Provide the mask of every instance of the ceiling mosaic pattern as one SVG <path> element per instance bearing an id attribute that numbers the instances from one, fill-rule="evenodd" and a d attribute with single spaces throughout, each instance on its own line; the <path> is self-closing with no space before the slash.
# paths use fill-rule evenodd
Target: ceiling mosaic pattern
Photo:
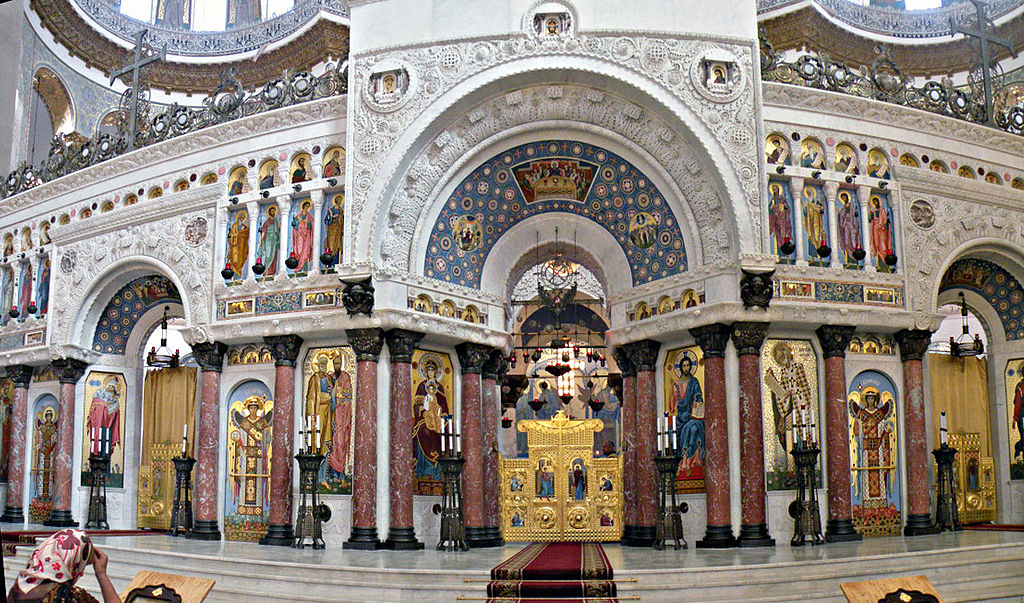
<path id="1" fill-rule="evenodd" d="M 946 272 L 940 285 L 940 292 L 952 289 L 968 289 L 984 297 L 997 313 L 1004 329 L 1005 339 L 1009 341 L 1024 339 L 1024 323 L 1022 309 L 1024 298 L 1024 289 L 1014 276 L 995 263 L 977 258 L 966 258 L 954 262 Z"/>
<path id="2" fill-rule="evenodd" d="M 489 252 L 505 232 L 518 223 L 533 216 L 551 212 L 571 213 L 592 220 L 611 234 L 619 244 L 628 261 L 634 286 L 687 271 L 687 256 L 679 224 L 663 195 L 639 169 L 614 153 L 586 143 L 562 140 L 550 140 L 525 144 L 500 153 L 480 166 L 464 179 L 450 196 L 432 229 L 423 272 L 427 277 L 479 289 L 482 270 Z M 523 241 L 524 249 L 533 242 Z M 562 233 L 570 240 L 573 233 Z"/>
<path id="3" fill-rule="evenodd" d="M 134 327 L 143 314 L 161 303 L 182 301 L 180 295 L 172 281 L 162 275 L 149 275 L 132 280 L 113 295 L 103 311 L 94 333 L 92 349 L 98 353 L 124 355 L 127 342 Z"/>

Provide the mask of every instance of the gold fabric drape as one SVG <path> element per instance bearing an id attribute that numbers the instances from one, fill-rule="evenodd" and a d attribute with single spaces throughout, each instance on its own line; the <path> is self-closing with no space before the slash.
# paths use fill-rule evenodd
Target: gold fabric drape
<path id="1" fill-rule="evenodd" d="M 934 441 L 937 447 L 939 440 L 939 416 L 942 411 L 947 412 L 947 425 L 950 433 L 962 430 L 969 433 L 979 433 L 981 437 L 981 455 L 991 457 L 991 450 L 988 379 L 987 372 L 987 359 L 974 357 L 958 358 L 943 354 L 929 354 L 932 401 L 932 420 Z"/>
<path id="2" fill-rule="evenodd" d="M 152 445 L 170 441 L 180 445 L 183 424 L 189 424 L 188 446 L 190 455 L 194 449 L 194 419 L 196 400 L 197 369 L 193 367 L 177 367 L 160 369 L 148 372 L 145 377 L 144 387 L 143 410 L 142 466 L 147 467 L 151 464 Z"/>

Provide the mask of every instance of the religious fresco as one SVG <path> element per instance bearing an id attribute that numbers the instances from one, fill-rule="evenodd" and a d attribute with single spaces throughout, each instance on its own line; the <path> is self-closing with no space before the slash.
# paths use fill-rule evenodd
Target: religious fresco
<path id="1" fill-rule="evenodd" d="M 0 295 L 0 305 L 5 311 L 0 312 L 0 324 L 6 324 L 10 319 L 7 311 L 16 303 L 15 298 L 15 279 L 13 269 L 11 266 L 0 267 L 0 275 L 2 275 L 2 295 Z"/>
<path id="2" fill-rule="evenodd" d="M 1016 278 L 1000 266 L 990 261 L 978 258 L 964 258 L 956 261 L 948 268 L 940 283 L 939 293 L 956 288 L 968 289 L 982 296 L 998 314 L 1004 333 L 1005 339 L 1009 341 L 1024 339 L 1024 289 Z"/>
<path id="3" fill-rule="evenodd" d="M 822 245 L 831 246 L 828 235 L 830 223 L 827 208 L 827 201 L 823 188 L 819 185 L 805 185 L 802 194 L 803 198 L 802 207 L 802 225 L 805 235 L 806 257 L 826 261 L 818 258 L 818 247 Z"/>
<path id="4" fill-rule="evenodd" d="M 812 424 L 818 426 L 818 372 L 816 355 L 810 341 L 800 340 L 768 339 L 763 344 L 761 354 L 763 419 L 766 478 L 768 490 L 781 490 L 796 488 L 795 465 L 789 453 L 793 445 L 793 425 Z M 820 442 L 820 432 L 815 432 L 812 436 L 815 442 Z"/>
<path id="5" fill-rule="evenodd" d="M 793 207 L 794 207 L 788 182 L 774 179 L 770 179 L 768 185 L 769 198 L 768 203 L 769 231 L 770 252 L 785 257 L 780 248 L 785 242 L 795 242 L 794 232 L 795 232 Z"/>
<path id="6" fill-rule="evenodd" d="M 344 212 L 345 198 L 344 192 L 337 192 L 326 197 L 321 211 L 322 215 L 322 222 L 320 248 L 322 253 L 335 254 L 334 263 L 340 263 L 343 258 L 344 224 L 345 220 Z"/>
<path id="7" fill-rule="evenodd" d="M 820 142 L 811 138 L 806 138 L 801 142 L 800 161 L 800 166 L 810 168 L 821 170 L 826 170 L 826 156 L 823 148 Z"/>
<path id="8" fill-rule="evenodd" d="M 767 137 L 765 146 L 766 162 L 770 164 L 783 165 L 790 165 L 790 151 L 789 144 L 785 137 L 779 134 L 772 134 Z"/>
<path id="9" fill-rule="evenodd" d="M 852 518 L 857 531 L 864 536 L 898 535 L 901 531 L 898 430 L 897 409 L 899 399 L 895 387 L 890 379 L 880 372 L 870 370 L 859 373 L 851 382 L 847 398 L 848 406 L 850 454 L 852 468 L 851 485 Z"/>
<path id="10" fill-rule="evenodd" d="M 871 244 L 871 255 L 872 262 L 880 272 L 890 272 L 893 270 L 884 262 L 887 255 L 895 253 L 894 236 L 895 222 L 893 216 L 893 210 L 888 194 L 880 193 L 873 193 L 870 197 L 867 210 L 868 216 L 869 239 Z"/>
<path id="11" fill-rule="evenodd" d="M 245 193 L 249 191 L 249 187 L 247 179 L 248 174 L 246 168 L 241 166 L 232 170 L 229 176 L 228 183 L 229 181 L 228 192 L 228 196 L 236 196 Z"/>
<path id="12" fill-rule="evenodd" d="M 234 280 L 243 280 L 248 274 L 248 268 L 250 221 L 248 211 L 244 208 L 240 208 L 228 213 L 225 257 L 226 261 L 226 266 L 234 272 Z"/>
<path id="13" fill-rule="evenodd" d="M 94 333 L 92 349 L 100 353 L 124 355 L 126 351 L 126 345 L 133 329 L 142 315 L 159 304 L 170 302 L 180 302 L 182 298 L 171 280 L 161 275 L 147 275 L 133 280 L 116 292 L 108 302 L 101 315 Z"/>
<path id="14" fill-rule="evenodd" d="M 289 170 L 290 178 L 290 183 L 299 183 L 310 180 L 313 174 L 311 168 L 312 164 L 312 160 L 309 153 L 299 153 L 292 159 Z"/>
<path id="15" fill-rule="evenodd" d="M 270 159 L 263 162 L 259 168 L 258 188 L 261 190 L 272 188 L 278 185 L 278 161 Z"/>
<path id="16" fill-rule="evenodd" d="M 200 182 L 200 186 L 205 186 L 213 184 L 218 181 L 218 177 L 216 173 L 212 172 L 208 172 L 201 177 Z"/>
<path id="17" fill-rule="evenodd" d="M 289 252 L 289 259 L 294 258 L 298 263 L 294 269 L 287 268 L 289 275 L 306 275 L 312 267 L 313 255 L 313 243 L 314 217 L 312 202 L 309 197 L 293 200 L 291 211 L 288 248 Z"/>
<path id="18" fill-rule="evenodd" d="M 945 163 L 938 159 L 935 159 L 930 162 L 929 166 L 929 170 L 947 174 L 948 174 L 949 170 Z"/>
<path id="19" fill-rule="evenodd" d="M 670 415 L 676 449 L 683 458 L 680 464 L 675 487 L 677 493 L 701 493 L 705 491 L 704 461 L 706 456 L 705 433 L 705 402 L 703 393 L 704 373 L 703 353 L 698 345 L 667 351 L 664 368 L 664 389 L 665 411 Z"/>
<path id="20" fill-rule="evenodd" d="M 415 460 L 414 479 L 414 494 L 429 495 L 442 495 L 442 476 L 438 461 L 441 445 L 441 416 L 455 413 L 453 371 L 451 359 L 447 353 L 424 350 L 416 350 L 413 355 L 412 366 L 412 403 L 413 426 L 412 435 Z"/>
<path id="21" fill-rule="evenodd" d="M 313 417 L 314 425 L 319 419 L 320 429 L 317 440 L 313 444 L 326 458 L 320 469 L 318 487 L 320 494 L 352 494 L 352 484 L 353 432 L 355 424 L 354 400 L 356 359 L 352 347 L 311 348 L 307 353 L 303 368 L 303 383 L 304 417 Z M 305 446 L 304 440 L 298 445 Z"/>
<path id="22" fill-rule="evenodd" d="M 11 438 L 11 429 L 14 393 L 14 383 L 12 379 L 5 377 L 0 379 L 0 482 L 6 482 L 8 478 Z M 23 437 L 23 433 L 18 436 Z"/>
<path id="23" fill-rule="evenodd" d="M 884 152 L 878 149 L 872 149 L 868 152 L 867 175 L 873 177 L 883 179 L 887 179 L 891 178 L 888 158 Z"/>
<path id="24" fill-rule="evenodd" d="M 31 261 L 22 262 L 19 278 L 19 294 L 17 304 L 19 311 L 21 312 L 20 319 L 24 320 L 28 315 L 27 309 L 32 301 L 33 269 Z"/>
<path id="25" fill-rule="evenodd" d="M 618 155 L 586 143 L 558 140 L 524 144 L 494 156 L 467 176 L 451 194 L 432 228 L 423 271 L 427 277 L 470 287 L 479 287 L 482 268 L 490 251 L 501 236 L 518 223 L 535 215 L 553 212 L 571 213 L 591 220 L 606 230 L 619 244 L 630 266 L 633 285 L 638 285 L 687 271 L 687 256 L 680 226 L 664 196 L 642 172 Z"/>
<path id="26" fill-rule="evenodd" d="M 3 238 L 3 257 L 6 258 L 14 254 L 15 251 L 13 234 L 9 233 L 6 233 Z"/>
<path id="27" fill-rule="evenodd" d="M 849 189 L 839 189 L 836 201 L 838 245 L 843 263 L 848 266 L 862 266 L 863 260 L 858 261 L 854 255 L 857 249 L 863 250 L 861 227 L 861 208 L 855 192 Z"/>
<path id="28" fill-rule="evenodd" d="M 840 143 L 836 146 L 835 153 L 835 160 L 833 166 L 833 171 L 855 175 L 859 174 L 859 168 L 857 154 L 853 147 L 845 143 Z"/>
<path id="29" fill-rule="evenodd" d="M 920 164 L 917 158 L 913 155 L 909 153 L 903 153 L 899 158 L 899 165 L 908 167 L 919 168 Z"/>
<path id="30" fill-rule="evenodd" d="M 123 488 L 125 460 L 124 445 L 125 427 L 123 418 L 126 411 L 127 386 L 124 376 L 118 373 L 91 371 L 86 378 L 84 396 L 86 401 L 82 440 L 81 484 L 89 484 L 91 479 L 89 463 L 89 455 L 94 452 L 108 451 L 110 456 L 110 468 L 107 478 L 107 487 Z"/>
<path id="31" fill-rule="evenodd" d="M 276 275 L 279 270 L 279 261 L 281 228 L 281 222 L 279 214 L 279 206 L 275 203 L 261 205 L 260 211 L 254 263 L 261 260 L 265 272 L 260 276 L 264 278 Z"/>
<path id="32" fill-rule="evenodd" d="M 261 382 L 253 380 L 241 383 L 230 393 L 227 414 L 227 466 L 224 523 L 225 539 L 255 542 L 265 535 L 269 524 L 269 484 L 272 449 L 273 402 L 269 388 Z"/>
<path id="33" fill-rule="evenodd" d="M 340 176 L 344 168 L 345 162 L 345 150 L 339 146 L 327 148 L 324 154 L 322 178 L 335 178 Z"/>
<path id="34" fill-rule="evenodd" d="M 58 437 L 57 428 L 59 413 L 59 402 L 52 394 L 45 394 L 36 401 L 31 419 L 33 434 L 31 452 L 31 463 L 29 487 L 29 523 L 41 523 L 48 519 L 52 510 L 56 471 Z"/>
<path id="35" fill-rule="evenodd" d="M 1008 360 L 1004 374 L 1008 428 L 1008 444 L 1010 475 L 1010 479 L 1024 479 L 1024 357 Z"/>

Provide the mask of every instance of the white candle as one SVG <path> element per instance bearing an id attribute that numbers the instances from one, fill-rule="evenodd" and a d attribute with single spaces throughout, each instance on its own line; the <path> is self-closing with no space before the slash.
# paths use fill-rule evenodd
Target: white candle
<path id="1" fill-rule="evenodd" d="M 442 425 L 441 442 L 441 451 L 443 456 L 446 451 L 446 436 L 447 438 L 446 429 L 446 425 L 443 421 Z"/>
<path id="2" fill-rule="evenodd" d="M 311 429 L 310 424 L 311 426 L 311 417 L 307 416 L 306 418 L 305 435 L 305 443 L 308 452 L 311 447 L 311 435 L 310 433 Z"/>
<path id="3" fill-rule="evenodd" d="M 940 413 L 940 428 L 939 432 L 940 438 L 940 445 L 946 445 L 947 443 L 948 432 L 946 420 L 946 412 L 944 411 Z"/>
<path id="4" fill-rule="evenodd" d="M 182 457 L 185 457 L 186 453 L 187 441 L 187 431 L 188 429 L 187 424 L 183 424 L 182 448 Z"/>
<path id="5" fill-rule="evenodd" d="M 798 427 L 795 423 L 792 428 L 792 443 L 793 447 L 796 447 L 798 440 Z"/>
<path id="6" fill-rule="evenodd" d="M 319 453 L 321 446 L 320 438 L 321 428 L 321 416 L 318 414 L 316 417 L 316 428 L 314 432 L 314 442 L 316 443 L 317 451 Z"/>

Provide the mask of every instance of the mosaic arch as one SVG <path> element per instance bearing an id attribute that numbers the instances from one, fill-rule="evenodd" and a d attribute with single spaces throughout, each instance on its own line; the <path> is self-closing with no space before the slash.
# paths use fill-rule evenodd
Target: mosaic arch
<path id="1" fill-rule="evenodd" d="M 615 238 L 629 262 L 633 286 L 653 281 L 687 271 L 687 256 L 679 223 L 662 193 L 638 168 L 614 153 L 587 143 L 564 140 L 547 140 L 520 145 L 496 155 L 478 167 L 461 182 L 451 194 L 432 229 L 425 259 L 424 274 L 428 277 L 478 289 L 488 253 L 505 232 L 523 220 L 545 213 L 558 212 L 572 213 L 597 223 Z"/>
<path id="2" fill-rule="evenodd" d="M 115 293 L 105 307 L 94 333 L 92 349 L 98 353 L 124 355 L 126 346 L 132 330 L 139 320 L 146 312 L 162 303 L 171 302 L 181 302 L 180 294 L 171 280 L 161 275 L 147 275 L 131 281 Z"/>
<path id="3" fill-rule="evenodd" d="M 939 289 L 940 293 L 952 289 L 966 289 L 974 292 L 983 297 L 998 314 L 1007 341 L 1020 340 L 1024 339 L 1024 313 L 1021 306 L 1024 301 L 1024 289 L 1015 277 L 994 262 L 978 258 L 965 258 L 956 261 L 949 267 L 943 276 Z"/>

